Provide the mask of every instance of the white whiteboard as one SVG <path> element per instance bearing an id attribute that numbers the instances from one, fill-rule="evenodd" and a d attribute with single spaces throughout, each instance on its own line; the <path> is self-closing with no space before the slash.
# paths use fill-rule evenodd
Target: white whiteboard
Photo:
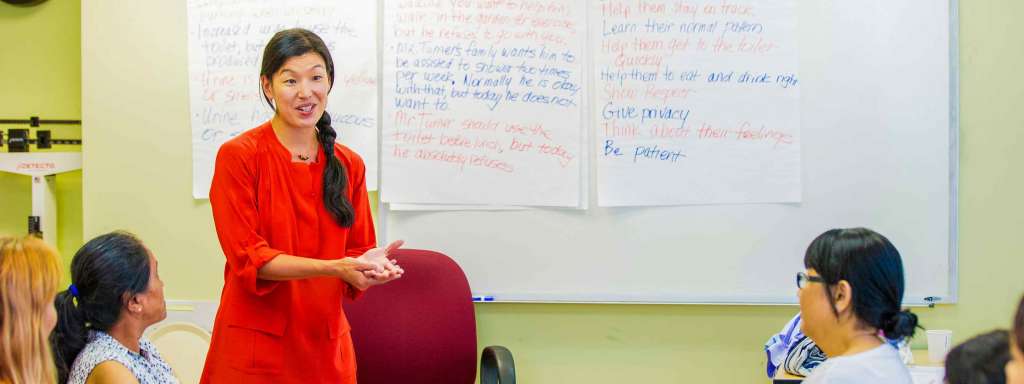
<path id="1" fill-rule="evenodd" d="M 937 296 L 944 302 L 956 301 L 956 210 L 957 150 L 956 1 L 872 0 L 853 2 L 798 1 L 802 179 L 802 203 L 786 204 L 712 205 L 632 208 L 598 208 L 592 198 L 588 209 L 535 209 L 508 211 L 406 211 L 382 210 L 380 232 L 382 239 L 405 239 L 408 247 L 439 250 L 454 258 L 466 272 L 475 295 L 492 295 L 496 301 L 587 302 L 743 303 L 795 303 L 795 273 L 803 270 L 802 259 L 807 244 L 825 229 L 866 225 L 888 237 L 902 253 L 907 280 L 906 303 L 924 303 L 924 297 Z M 588 178 L 591 197 L 597 192 L 593 177 Z M 595 153 L 591 153 L 589 175 L 593 175 Z M 594 121 L 585 119 L 588 133 Z"/>

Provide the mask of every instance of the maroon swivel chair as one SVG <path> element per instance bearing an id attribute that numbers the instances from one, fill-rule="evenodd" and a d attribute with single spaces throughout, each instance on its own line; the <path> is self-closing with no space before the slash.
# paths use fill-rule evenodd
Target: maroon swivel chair
<path id="1" fill-rule="evenodd" d="M 345 313 L 350 323 L 357 364 L 357 379 L 360 384 L 474 384 L 476 375 L 477 345 L 475 316 L 469 284 L 461 268 L 450 258 L 440 253 L 425 250 L 399 249 L 391 255 L 406 272 L 402 278 L 383 285 L 372 287 L 358 300 L 344 302 Z M 485 347 L 481 357 L 480 384 L 515 384 L 514 362 L 508 349 L 500 346 Z"/>

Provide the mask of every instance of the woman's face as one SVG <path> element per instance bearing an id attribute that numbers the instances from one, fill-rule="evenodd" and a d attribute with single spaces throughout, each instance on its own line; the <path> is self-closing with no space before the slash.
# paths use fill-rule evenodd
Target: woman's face
<path id="1" fill-rule="evenodd" d="M 1011 345 L 1010 343 L 1011 360 L 1006 364 L 1005 369 L 1007 384 L 1024 384 L 1024 354 L 1021 353 L 1020 348 L 1017 344 L 1015 335 L 1011 333 Z"/>
<path id="2" fill-rule="evenodd" d="M 265 93 L 274 102 L 277 117 L 287 126 L 293 128 L 307 128 L 314 127 L 326 108 L 327 96 L 331 87 L 325 62 L 319 54 L 310 52 L 303 55 L 289 58 L 269 79 L 265 77 L 261 79 L 262 86 Z"/>
<path id="3" fill-rule="evenodd" d="M 836 323 L 836 319 L 831 303 L 828 298 L 824 283 L 807 281 L 809 282 L 804 283 L 804 287 L 798 290 L 798 295 L 802 321 L 801 331 L 813 340 L 820 345 L 824 339 L 823 337 L 828 331 L 829 326 Z M 816 277 L 820 275 L 813 269 L 807 269 L 805 273 L 809 276 Z"/>

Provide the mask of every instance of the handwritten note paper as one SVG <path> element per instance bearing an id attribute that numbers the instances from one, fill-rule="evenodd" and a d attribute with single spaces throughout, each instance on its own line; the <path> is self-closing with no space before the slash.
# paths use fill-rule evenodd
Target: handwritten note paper
<path id="1" fill-rule="evenodd" d="M 598 164 L 598 203 L 602 206 L 800 202 L 799 76 L 797 72 L 796 17 L 794 0 L 603 0 L 591 2 L 592 51 L 595 55 L 596 103 L 592 109 Z"/>
<path id="2" fill-rule="evenodd" d="M 584 2 L 567 0 L 494 1 L 490 0 L 402 0 L 385 2 L 382 155 L 382 200 L 397 203 L 575 206 L 580 202 L 582 147 L 581 108 L 586 96 L 581 83 Z"/>
<path id="3" fill-rule="evenodd" d="M 193 139 L 193 194 L 195 198 L 207 198 L 217 151 L 221 144 L 238 134 L 268 120 L 273 112 L 265 102 L 259 87 L 259 73 L 263 50 L 272 35 L 280 30 L 297 27 L 309 29 L 322 38 L 332 54 L 335 67 L 335 77 L 327 108 L 332 117 L 332 124 L 338 133 L 338 141 L 350 147 L 360 155 L 366 164 L 367 189 L 375 190 L 377 185 L 377 117 L 376 1 L 353 1 L 349 2 L 302 0 L 291 0 L 286 3 L 268 0 L 188 0 L 189 75 L 191 116 Z"/>

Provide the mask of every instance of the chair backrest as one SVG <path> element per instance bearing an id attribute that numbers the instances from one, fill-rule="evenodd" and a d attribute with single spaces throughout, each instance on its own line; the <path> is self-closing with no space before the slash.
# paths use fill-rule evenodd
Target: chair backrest
<path id="1" fill-rule="evenodd" d="M 211 336 L 206 330 L 195 324 L 184 322 L 173 322 L 160 325 L 154 330 L 147 334 L 147 338 L 154 344 L 158 352 L 171 367 L 181 383 L 198 383 L 203 369 L 206 355 L 210 344 Z"/>
<path id="2" fill-rule="evenodd" d="M 470 288 L 463 271 L 451 258 L 439 253 L 425 250 L 399 249 L 391 254 L 405 271 L 403 278 L 370 289 L 358 300 L 345 302 L 345 310 L 352 329 L 351 333 L 356 353 L 358 383 L 363 384 L 413 384 L 420 383 L 473 384 L 476 375 L 477 353 L 475 316 Z"/>

